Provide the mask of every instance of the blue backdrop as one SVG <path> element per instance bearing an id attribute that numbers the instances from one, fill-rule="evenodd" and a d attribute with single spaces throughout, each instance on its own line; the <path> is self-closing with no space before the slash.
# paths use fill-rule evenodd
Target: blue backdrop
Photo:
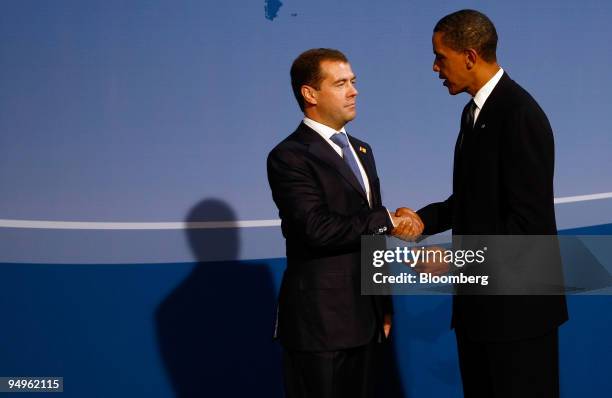
<path id="1" fill-rule="evenodd" d="M 557 218 L 560 229 L 612 235 L 612 158 L 610 154 L 612 70 L 612 4 L 603 1 L 427 2 L 345 0 L 220 2 L 216 1 L 63 1 L 5 0 L 0 3 L 0 214 L 0 376 L 64 376 L 66 397 L 240 395 L 282 396 L 278 346 L 270 340 L 276 296 L 284 265 L 284 246 L 265 174 L 265 158 L 270 149 L 296 127 L 302 117 L 290 89 L 288 68 L 299 52 L 312 47 L 334 47 L 346 52 L 359 81 L 358 118 L 347 126 L 348 131 L 373 145 L 385 203 L 392 209 L 404 205 L 415 208 L 446 198 L 450 192 L 453 148 L 459 125 L 459 114 L 468 96 L 450 97 L 432 69 L 431 31 L 438 18 L 460 8 L 478 8 L 493 19 L 500 37 L 498 56 L 501 66 L 536 98 L 548 115 L 555 133 Z M 395 348 L 387 366 L 397 382 L 392 388 L 407 397 L 458 396 L 460 385 L 454 337 L 449 329 L 450 297 L 396 297 Z M 571 297 L 569 301 L 571 321 L 561 328 L 561 372 L 563 396 L 608 396 L 612 388 L 608 374 L 612 357 L 610 296 Z M 199 222 L 235 222 L 234 226 L 207 223 L 205 229 L 183 228 Z M 61 223 L 80 222 L 78 230 Z"/>

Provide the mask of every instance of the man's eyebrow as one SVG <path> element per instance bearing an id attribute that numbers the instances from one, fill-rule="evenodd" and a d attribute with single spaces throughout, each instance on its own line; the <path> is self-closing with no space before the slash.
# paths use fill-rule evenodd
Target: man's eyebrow
<path id="1" fill-rule="evenodd" d="M 352 77 L 348 78 L 341 78 L 335 81 L 334 80 L 334 84 L 342 82 L 349 80 L 354 81 L 352 80 L 356 80 L 356 76 L 353 75 Z"/>

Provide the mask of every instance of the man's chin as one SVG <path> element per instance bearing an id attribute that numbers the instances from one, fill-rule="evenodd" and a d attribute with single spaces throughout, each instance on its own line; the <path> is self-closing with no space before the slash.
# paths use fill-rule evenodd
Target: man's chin
<path id="1" fill-rule="evenodd" d="M 466 90 L 465 88 L 459 88 L 458 86 L 452 85 L 445 85 L 446 89 L 447 88 L 449 95 L 453 95 L 452 96 L 460 94 L 467 91 Z"/>
<path id="2" fill-rule="evenodd" d="M 449 95 L 458 95 L 456 94 L 460 93 L 451 86 L 446 86 L 448 91 Z"/>

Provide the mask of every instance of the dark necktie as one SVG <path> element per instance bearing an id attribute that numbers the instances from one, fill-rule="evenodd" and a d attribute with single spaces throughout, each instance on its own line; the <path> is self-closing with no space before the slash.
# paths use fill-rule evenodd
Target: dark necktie
<path id="1" fill-rule="evenodd" d="M 473 129 L 475 118 L 475 111 L 477 107 L 473 99 L 472 99 L 468 105 L 468 107 L 466 113 L 466 125 L 470 128 L 468 129 Z"/>
<path id="2" fill-rule="evenodd" d="M 464 118 L 464 122 L 461 131 L 461 136 L 460 143 L 459 147 L 462 148 L 464 137 L 467 133 L 473 129 L 474 125 L 474 121 L 475 111 L 477 107 L 473 99 L 468 103 Z"/>
<path id="3" fill-rule="evenodd" d="M 348 137 L 343 133 L 337 133 L 332 135 L 330 139 L 336 144 L 341 147 L 342 151 L 343 158 L 345 162 L 349 167 L 362 187 L 364 192 L 366 192 L 365 185 L 360 172 L 355 156 L 354 156 L 348 141 Z"/>

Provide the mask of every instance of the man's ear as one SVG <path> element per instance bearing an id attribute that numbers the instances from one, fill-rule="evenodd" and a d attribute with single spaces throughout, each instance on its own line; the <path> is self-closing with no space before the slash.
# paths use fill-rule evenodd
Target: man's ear
<path id="1" fill-rule="evenodd" d="M 477 51 L 471 48 L 470 48 L 464 51 L 465 57 L 466 66 L 468 70 L 471 70 L 474 66 L 479 57 Z"/>
<path id="2" fill-rule="evenodd" d="M 303 97 L 305 102 L 312 105 L 316 105 L 317 104 L 317 100 L 318 94 L 317 90 L 311 86 L 307 85 L 302 85 L 301 89 L 301 93 Z"/>

